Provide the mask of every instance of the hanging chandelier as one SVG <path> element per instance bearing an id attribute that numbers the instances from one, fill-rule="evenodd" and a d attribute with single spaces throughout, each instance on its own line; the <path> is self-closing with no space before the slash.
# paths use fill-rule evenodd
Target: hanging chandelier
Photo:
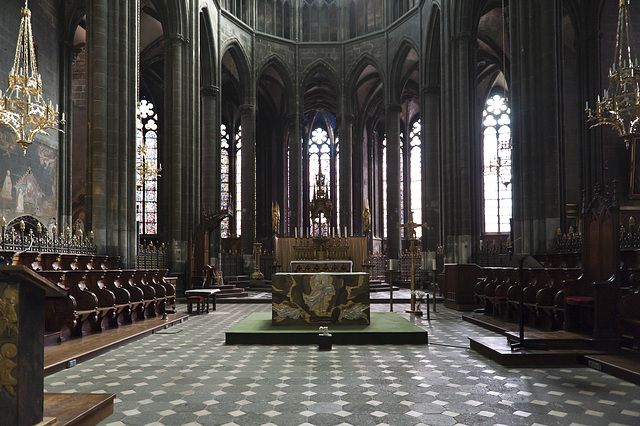
<path id="1" fill-rule="evenodd" d="M 609 72 L 609 88 L 604 90 L 604 95 L 602 100 L 599 95 L 593 112 L 589 107 L 588 101 L 586 104 L 587 122 L 591 124 L 591 128 L 602 125 L 610 125 L 615 129 L 620 137 L 624 139 L 627 145 L 635 138 L 640 137 L 640 69 L 637 56 L 632 63 L 630 40 L 630 29 L 628 12 L 629 0 L 619 0 L 619 11 L 616 40 L 616 54 L 613 65 Z"/>
<path id="2" fill-rule="evenodd" d="M 0 124 L 10 127 L 17 137 L 17 142 L 23 147 L 23 154 L 26 154 L 27 147 L 33 143 L 34 136 L 38 133 L 48 134 L 45 129 L 51 129 L 62 131 L 58 126 L 64 123 L 64 115 L 59 119 L 58 106 L 44 100 L 42 94 L 42 81 L 37 69 L 33 41 L 31 22 L 31 13 L 28 7 L 28 0 L 25 0 L 25 5 L 21 12 L 21 22 L 14 63 L 8 78 L 8 87 L 4 96 L 0 90 Z"/>

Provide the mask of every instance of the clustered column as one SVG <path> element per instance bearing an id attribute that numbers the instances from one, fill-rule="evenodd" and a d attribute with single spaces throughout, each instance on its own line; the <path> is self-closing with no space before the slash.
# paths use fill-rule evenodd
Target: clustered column
<path id="1" fill-rule="evenodd" d="M 242 132 L 242 156 L 241 163 L 242 185 L 241 193 L 242 211 L 241 216 L 242 224 L 241 247 L 245 260 L 245 266 L 252 265 L 253 259 L 253 244 L 255 237 L 255 218 L 256 196 L 255 192 L 256 184 L 256 161 L 255 157 L 256 147 L 256 136 L 255 132 L 257 107 L 250 104 L 240 105 Z"/>
<path id="2" fill-rule="evenodd" d="M 89 1 L 87 13 L 88 104 L 87 155 L 87 192 L 85 202 L 87 206 L 87 227 L 93 230 L 99 251 L 109 254 L 120 254 L 122 265 L 132 265 L 135 261 L 136 240 L 134 183 L 135 179 L 136 108 L 137 94 L 137 4 L 133 2 L 112 2 L 105 0 Z"/>
<path id="3" fill-rule="evenodd" d="M 388 239 L 387 248 L 387 256 L 390 261 L 398 258 L 401 250 L 401 242 L 399 225 L 400 221 L 400 122 L 401 106 L 397 104 L 392 104 L 387 106 L 386 117 L 387 165 L 387 235 Z"/>
<path id="4" fill-rule="evenodd" d="M 350 114 L 341 114 L 339 122 L 339 131 L 338 129 L 340 156 L 339 160 L 340 180 L 340 201 L 339 199 L 340 213 L 339 224 L 342 229 L 347 228 L 347 235 L 351 235 L 353 230 L 352 203 L 352 166 L 353 134 L 352 130 L 354 117 Z"/>

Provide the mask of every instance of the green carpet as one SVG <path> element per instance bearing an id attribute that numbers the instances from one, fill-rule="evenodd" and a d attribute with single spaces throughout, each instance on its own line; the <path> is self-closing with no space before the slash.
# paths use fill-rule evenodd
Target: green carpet
<path id="1" fill-rule="evenodd" d="M 371 312 L 371 325 L 329 325 L 329 331 L 332 335 L 332 343 L 345 345 L 358 344 L 428 344 L 427 332 L 396 313 L 390 312 Z M 262 312 L 252 314 L 226 332 L 226 344 L 318 344 L 319 325 L 275 326 L 271 323 L 272 312 Z"/>

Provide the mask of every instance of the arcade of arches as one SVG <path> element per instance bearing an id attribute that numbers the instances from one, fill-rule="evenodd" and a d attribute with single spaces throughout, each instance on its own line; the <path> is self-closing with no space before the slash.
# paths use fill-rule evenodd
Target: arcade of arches
<path id="1" fill-rule="evenodd" d="M 609 128 L 589 129 L 583 108 L 607 87 L 606 74 L 614 59 L 618 0 L 549 0 L 525 3 L 506 0 L 403 0 L 144 0 L 127 2 L 71 0 L 30 3 L 38 63 L 45 94 L 66 113 L 64 132 L 38 136 L 24 157 L 6 128 L 0 128 L 0 174 L 5 181 L 0 194 L 0 213 L 9 221 L 28 214 L 43 224 L 83 224 L 85 232 L 93 231 L 99 252 L 121 256 L 124 265 L 134 266 L 139 237 L 167 245 L 170 268 L 183 282 L 188 275 L 192 243 L 202 212 L 230 211 L 210 240 L 210 264 L 219 264 L 225 240 L 231 240 L 249 257 L 255 241 L 268 245 L 272 237 L 272 208 L 277 202 L 282 216 L 275 233 L 281 236 L 330 234 L 339 230 L 353 236 L 367 235 L 369 249 L 395 260 L 408 245 L 408 235 L 397 225 L 411 220 L 428 225 L 417 232 L 424 259 L 440 250 L 447 262 L 469 262 L 487 241 L 513 242 L 515 251 L 540 254 L 554 251 L 557 233 L 576 225 L 572 207 L 590 197 L 597 185 L 616 186 L 622 208 L 630 214 L 640 213 L 640 204 L 632 193 L 630 152 Z M 5 82 L 12 60 L 23 0 L 2 0 L 0 80 Z M 334 206 L 312 222 L 310 204 L 320 190 Z M 140 178 L 140 163 L 162 171 Z M 631 23 L 640 15 L 640 3 L 630 3 Z M 640 41 L 640 28 L 632 27 L 631 41 Z M 371 215 L 365 226 L 364 209 Z"/>

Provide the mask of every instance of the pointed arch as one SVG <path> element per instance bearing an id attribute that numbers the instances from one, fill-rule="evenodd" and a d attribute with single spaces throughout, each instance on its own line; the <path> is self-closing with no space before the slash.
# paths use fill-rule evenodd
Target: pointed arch
<path id="1" fill-rule="evenodd" d="M 441 69 L 442 65 L 441 44 L 441 12 L 438 6 L 434 5 L 431 11 L 429 23 L 425 38 L 425 54 L 423 59 L 424 67 L 424 76 L 423 80 L 428 87 L 439 86 L 441 81 Z"/>
<path id="2" fill-rule="evenodd" d="M 414 42 L 407 38 L 403 38 L 396 50 L 392 63 L 391 71 L 389 75 L 389 86 L 390 102 L 395 103 L 400 103 L 402 94 L 412 76 L 419 68 L 419 61 L 418 50 Z M 416 83 L 419 83 L 419 77 Z"/>
<path id="3" fill-rule="evenodd" d="M 239 104 L 248 103 L 250 95 L 249 84 L 250 80 L 249 61 L 245 51 L 236 39 L 231 39 L 226 44 L 223 50 L 222 61 L 222 74 L 223 86 L 227 83 L 232 84 L 236 89 L 238 96 L 238 100 Z"/>
<path id="4" fill-rule="evenodd" d="M 348 94 L 346 99 L 347 103 L 347 109 L 356 112 L 356 101 L 353 97 L 356 95 L 357 87 L 362 84 L 362 75 L 368 67 L 371 67 L 370 72 L 366 79 L 377 78 L 381 80 L 381 83 L 385 81 L 384 69 L 376 58 L 369 54 L 364 54 L 358 58 L 355 65 L 351 67 L 347 74 L 347 87 L 352 89 L 352 93 Z M 370 103 L 377 93 L 368 89 L 366 99 L 362 99 L 361 105 L 365 105 Z"/>
<path id="5" fill-rule="evenodd" d="M 258 83 L 257 91 L 259 97 L 260 89 L 260 83 L 263 78 L 268 78 L 273 84 L 277 85 L 281 93 L 280 102 L 275 105 L 277 113 L 282 117 L 284 117 L 293 111 L 293 104 L 294 94 L 288 93 L 288 88 L 292 88 L 293 84 L 289 70 L 286 65 L 279 56 L 274 54 L 267 58 L 259 69 L 256 80 Z M 268 76 L 264 74 L 271 68 L 275 71 Z"/>
<path id="6" fill-rule="evenodd" d="M 205 7 L 200 10 L 200 56 L 201 78 L 201 86 L 212 86 L 216 84 L 217 59 L 215 45 L 215 35 L 214 35 L 208 7 Z"/>
<path id="7" fill-rule="evenodd" d="M 338 111 L 338 100 L 341 87 L 337 74 L 333 68 L 324 61 L 321 60 L 311 65 L 303 74 L 304 76 L 301 82 L 300 92 L 304 98 L 303 111 L 304 114 L 314 109 L 322 108 L 336 116 Z"/>

